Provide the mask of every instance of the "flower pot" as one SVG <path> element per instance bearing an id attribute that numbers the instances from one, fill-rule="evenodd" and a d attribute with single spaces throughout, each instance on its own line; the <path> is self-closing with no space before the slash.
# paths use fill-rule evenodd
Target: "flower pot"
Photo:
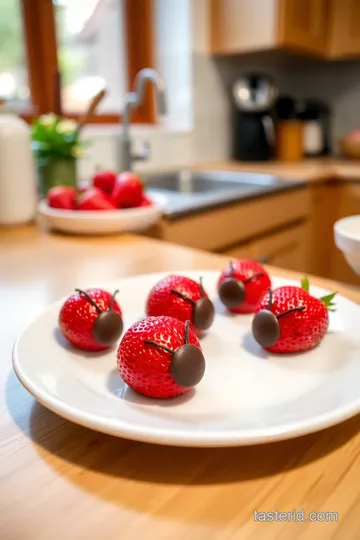
<path id="1" fill-rule="evenodd" d="M 55 186 L 64 185 L 76 187 L 77 183 L 76 168 L 76 159 L 70 158 L 61 158 L 52 157 L 48 158 L 38 158 L 37 163 L 38 176 L 39 190 L 41 195 L 45 197 L 49 189 Z"/>

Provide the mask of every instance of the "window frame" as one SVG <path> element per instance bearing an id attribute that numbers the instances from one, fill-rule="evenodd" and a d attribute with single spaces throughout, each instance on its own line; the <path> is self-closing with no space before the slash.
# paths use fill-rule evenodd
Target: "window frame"
<path id="1" fill-rule="evenodd" d="M 29 83 L 32 105 L 20 113 L 25 120 L 30 122 L 38 115 L 53 112 L 56 108 L 55 99 L 58 80 L 56 76 L 59 69 L 57 53 L 57 46 L 55 16 L 55 10 L 52 0 L 20 0 L 25 40 Z M 125 16 L 125 45 L 127 53 L 127 74 L 130 88 L 139 69 L 154 66 L 154 43 L 153 20 L 154 0 L 122 0 L 124 4 Z M 135 123 L 155 124 L 154 96 L 152 89 L 147 87 L 143 103 L 138 109 L 133 111 L 131 121 Z M 89 123 L 102 123 L 113 124 L 121 122 L 121 114 L 100 114 L 91 116 Z M 63 113 L 68 118 L 78 120 L 82 115 L 75 112 Z"/>

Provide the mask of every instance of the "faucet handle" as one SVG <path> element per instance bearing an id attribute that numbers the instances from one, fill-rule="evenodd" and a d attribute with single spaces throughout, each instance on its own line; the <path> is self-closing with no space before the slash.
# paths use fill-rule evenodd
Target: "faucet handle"
<path id="1" fill-rule="evenodd" d="M 145 141 L 143 147 L 143 151 L 142 149 L 141 153 L 136 153 L 132 155 L 132 160 L 135 161 L 145 161 L 149 159 L 151 153 L 150 148 L 150 143 L 147 141 Z"/>

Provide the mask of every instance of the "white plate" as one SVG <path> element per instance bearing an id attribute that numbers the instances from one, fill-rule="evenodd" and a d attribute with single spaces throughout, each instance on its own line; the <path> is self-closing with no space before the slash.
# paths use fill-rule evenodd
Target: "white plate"
<path id="1" fill-rule="evenodd" d="M 205 377 L 192 393 L 172 400 L 152 400 L 138 395 L 124 384 L 117 373 L 115 349 L 105 353 L 90 354 L 75 350 L 65 344 L 57 329 L 57 317 L 63 300 L 57 303 L 27 327 L 15 344 L 13 358 L 15 372 L 22 383 L 41 403 L 69 420 L 105 433 L 141 441 L 181 446 L 230 446 L 251 444 L 284 439 L 316 431 L 340 422 L 360 412 L 360 307 L 342 297 L 337 298 L 338 311 L 331 315 L 331 328 L 321 345 L 311 352 L 288 356 L 269 355 L 256 344 L 249 332 L 251 316 L 229 316 L 216 299 L 216 284 L 218 273 L 206 271 L 180 272 L 196 279 L 203 274 L 206 289 L 216 303 L 217 315 L 213 326 L 202 341 L 207 365 Z M 126 328 L 144 315 L 145 300 L 150 288 L 165 274 L 153 274 L 123 279 L 104 286 L 110 291 L 116 288 L 120 290 L 119 299 L 125 315 L 124 320 Z M 275 286 L 291 282 L 277 278 L 273 280 Z M 324 294 L 322 290 L 312 287 L 313 294 Z"/>
<path id="2" fill-rule="evenodd" d="M 48 227 L 60 231 L 75 234 L 105 234 L 131 232 L 141 232 L 151 227 L 157 222 L 161 215 L 165 200 L 161 195 L 150 195 L 154 205 L 145 207 L 116 210 L 96 211 L 80 211 L 56 209 L 48 206 L 46 200 L 39 201 L 38 212 L 40 219 L 43 219 Z"/>

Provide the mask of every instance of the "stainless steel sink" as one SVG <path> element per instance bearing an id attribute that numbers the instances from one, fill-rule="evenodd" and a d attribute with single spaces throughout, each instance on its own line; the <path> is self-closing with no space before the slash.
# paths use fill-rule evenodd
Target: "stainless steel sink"
<path id="1" fill-rule="evenodd" d="M 150 193 L 161 194 L 165 201 L 165 214 L 170 218 L 178 217 L 201 210 L 205 210 L 213 207 L 259 196 L 282 190 L 296 189 L 304 184 L 303 182 L 289 181 L 279 179 L 270 175 L 245 173 L 229 171 L 180 170 L 148 175 L 144 177 L 145 184 Z"/>

